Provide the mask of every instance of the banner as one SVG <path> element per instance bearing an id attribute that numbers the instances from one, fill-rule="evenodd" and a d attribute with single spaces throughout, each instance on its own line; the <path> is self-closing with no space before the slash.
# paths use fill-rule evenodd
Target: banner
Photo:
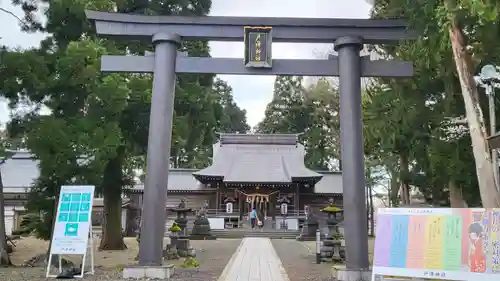
<path id="1" fill-rule="evenodd" d="M 385 276 L 392 276 L 433 279 L 441 280 L 496 281 L 500 280 L 500 266 L 499 262 L 500 250 L 500 209 L 454 209 L 390 208 L 388 209 L 380 209 L 377 216 L 377 225 L 375 243 L 373 269 L 373 280 L 383 280 Z"/>

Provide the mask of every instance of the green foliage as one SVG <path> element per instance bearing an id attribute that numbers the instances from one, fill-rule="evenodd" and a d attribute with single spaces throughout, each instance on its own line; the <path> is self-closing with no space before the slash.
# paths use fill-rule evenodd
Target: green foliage
<path id="1" fill-rule="evenodd" d="M 7 98 L 12 108 L 28 104 L 30 110 L 14 116 L 9 131 L 16 136 L 23 136 L 28 149 L 39 159 L 40 177 L 33 185 L 27 208 L 33 212 L 42 212 L 44 225 L 41 236 L 45 238 L 50 237 L 55 202 L 62 184 L 91 184 L 97 187 L 96 192 L 105 195 L 105 213 L 107 225 L 103 239 L 110 248 L 120 248 L 121 232 L 119 213 L 111 211 L 120 205 L 122 186 L 133 184 L 134 169 L 144 169 L 147 144 L 151 98 L 151 76 L 140 74 L 104 74 L 100 72 L 100 56 L 107 54 L 129 54 L 141 55 L 147 50 L 151 50 L 151 45 L 140 42 L 121 42 L 97 39 L 94 28 L 85 18 L 84 9 L 156 15 L 187 15 L 202 16 L 208 14 L 212 1 L 204 0 L 195 2 L 182 0 L 166 4 L 162 1 L 90 1 L 86 0 L 70 1 L 29 1 L 17 0 L 13 3 L 23 8 L 29 31 L 45 31 L 48 35 L 39 48 L 28 50 L 13 50 L 3 49 L 0 70 L 0 96 Z M 244 132 L 248 130 L 245 113 L 233 102 L 231 89 L 222 81 L 213 82 L 214 75 L 178 75 L 176 93 L 171 155 L 174 167 L 196 168 L 205 166 L 210 160 L 212 144 L 216 141 L 216 132 L 229 130 Z M 208 42 L 202 41 L 184 42 L 180 49 L 192 56 L 209 56 Z M 35 16 L 38 9 L 45 5 L 47 21 L 43 23 Z M 51 112 L 47 115 L 39 115 L 40 107 Z M 114 232 L 108 232 L 108 228 L 114 228 Z"/>
<path id="2" fill-rule="evenodd" d="M 0 130 L 0 164 L 2 164 L 5 159 L 9 158 L 12 154 L 12 153 L 9 149 L 11 146 L 10 140 L 8 134 L 5 130 Z"/>
<path id="3" fill-rule="evenodd" d="M 376 2 L 372 14 L 373 18 L 406 18 L 412 27 L 419 35 L 415 42 L 403 42 L 395 46 L 383 46 L 376 48 L 382 56 L 413 61 L 415 76 L 410 79 L 376 79 L 374 85 L 367 90 L 367 98 L 363 106 L 365 126 L 365 149 L 370 157 L 379 159 L 386 170 L 398 172 L 396 187 L 402 182 L 417 187 L 430 204 L 445 206 L 449 204 L 449 187 L 455 184 L 462 191 L 464 198 L 470 206 L 478 206 L 480 203 L 476 173 L 468 128 L 464 122 L 465 110 L 452 53 L 449 32 L 450 18 L 456 19 L 467 34 L 468 50 L 472 57 L 472 64 L 477 72 L 484 61 L 498 64 L 500 46 L 496 39 L 500 35 L 497 14 L 499 3 L 492 1 L 478 1 L 462 0 L 455 6 L 449 4 L 453 1 L 442 0 L 428 1 L 382 0 Z M 407 167 L 401 167 L 401 159 L 406 159 Z M 484 112 L 485 100 L 480 100 Z"/>
<path id="4" fill-rule="evenodd" d="M 339 130 L 338 115 L 338 96 L 336 91 L 328 80 L 322 78 L 308 88 L 304 88 L 302 77 L 286 76 L 277 76 L 275 82 L 273 100 L 267 105 L 264 120 L 257 125 L 256 131 L 260 133 L 293 133 L 302 134 L 299 136 L 301 143 L 305 145 L 306 153 L 305 161 L 308 168 L 322 170 L 328 170 L 332 169 L 332 161 L 339 158 L 339 138 L 338 134 Z"/>
<path id="5" fill-rule="evenodd" d="M 187 257 L 181 265 L 182 268 L 198 268 L 200 265 L 200 263 L 193 257 Z"/>
<path id="6" fill-rule="evenodd" d="M 334 232 L 332 236 L 332 239 L 335 240 L 343 240 L 344 238 L 344 236 L 338 232 Z"/>
<path id="7" fill-rule="evenodd" d="M 39 233 L 38 231 L 40 226 L 43 226 L 43 222 L 41 216 L 38 214 L 30 213 L 23 216 L 20 223 L 20 227 L 12 232 L 13 235 L 29 235 L 34 234 L 38 236 L 43 236 L 43 233 Z"/>
<path id="8" fill-rule="evenodd" d="M 333 206 L 328 206 L 324 208 L 323 207 L 320 211 L 322 212 L 329 213 L 336 213 L 344 211 L 340 208 Z"/>
<path id="9" fill-rule="evenodd" d="M 246 110 L 240 109 L 234 100 L 232 94 L 232 88 L 224 81 L 216 78 L 212 87 L 212 90 L 216 95 L 218 99 L 217 103 L 215 104 L 214 113 L 218 122 L 217 126 L 220 132 L 241 133 L 246 133 L 250 130 L 250 126 L 246 122 Z"/>
<path id="10" fill-rule="evenodd" d="M 258 126 L 258 130 L 263 133 L 302 133 L 307 125 L 307 118 L 308 112 L 304 112 L 304 98 L 303 77 L 287 76 L 277 76 L 275 80 L 274 87 L 273 99 L 266 109 L 264 119 Z"/>
<path id="11" fill-rule="evenodd" d="M 169 229 L 169 231 L 174 232 L 174 233 L 177 232 L 181 231 L 181 229 L 175 222 Z"/>

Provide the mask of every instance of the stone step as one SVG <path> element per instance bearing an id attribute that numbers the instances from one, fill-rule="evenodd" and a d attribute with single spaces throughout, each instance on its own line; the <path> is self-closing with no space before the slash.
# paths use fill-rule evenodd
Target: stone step
<path id="1" fill-rule="evenodd" d="M 212 230 L 212 234 L 218 238 L 233 238 L 256 237 L 260 237 L 274 239 L 294 239 L 301 233 L 297 231 L 287 231 L 289 232 L 281 231 L 265 231 L 253 230 L 255 231 L 249 230 Z"/>

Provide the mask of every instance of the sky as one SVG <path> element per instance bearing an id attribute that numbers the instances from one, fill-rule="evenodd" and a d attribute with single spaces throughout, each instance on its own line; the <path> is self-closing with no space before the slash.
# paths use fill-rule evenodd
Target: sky
<path id="1" fill-rule="evenodd" d="M 249 1 L 239 0 L 212 0 L 212 7 L 210 15 L 215 16 L 283 17 L 336 18 L 368 18 L 371 5 L 364 0 L 256 0 Z M 253 127 L 263 118 L 266 105 L 271 101 L 274 81 L 274 76 L 248 76 L 220 75 L 219 77 L 227 82 L 233 88 L 233 95 L 238 105 L 247 110 L 247 121 Z M 28 34 L 21 32 L 17 20 L 12 16 L 0 12 L 0 44 L 12 47 L 18 47 L 26 48 L 38 46 L 40 40 L 44 38 L 44 34 Z M 274 58 L 302 59 L 315 58 L 331 49 L 328 44 L 306 44 L 274 43 L 272 53 Z M 220 57 L 243 58 L 243 43 L 235 42 L 210 42 L 211 52 L 212 57 Z M 10 4 L 11 0 L 0 0 L 0 7 L 8 10 L 19 16 L 23 15 L 21 9 Z M 9 112 L 6 103 L 0 101 L 0 123 L 8 122 Z"/>

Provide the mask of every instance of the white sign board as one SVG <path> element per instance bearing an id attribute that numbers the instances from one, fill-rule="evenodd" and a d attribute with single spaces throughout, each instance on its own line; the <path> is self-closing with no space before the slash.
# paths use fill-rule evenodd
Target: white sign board
<path id="1" fill-rule="evenodd" d="M 227 203 L 226 204 L 226 213 L 233 213 L 233 203 L 229 202 Z"/>
<path id="2" fill-rule="evenodd" d="M 291 218 L 287 219 L 287 224 L 288 228 L 286 229 L 291 230 L 299 230 L 299 228 L 298 219 L 289 219 Z"/>
<path id="3" fill-rule="evenodd" d="M 282 203 L 280 207 L 281 213 L 282 214 L 284 215 L 287 214 L 288 208 L 288 204 L 284 203 Z"/>
<path id="4" fill-rule="evenodd" d="M 51 254 L 73 254 L 82 255 L 86 253 L 89 236 L 89 232 L 91 228 L 91 222 L 92 206 L 95 186 L 62 186 L 60 193 L 56 218 L 52 239 Z"/>
<path id="5" fill-rule="evenodd" d="M 378 210 L 372 280 L 377 281 L 393 278 L 410 278 L 440 280 L 467 281 L 500 281 L 500 209 L 458 208 L 388 208 Z"/>
<path id="6" fill-rule="evenodd" d="M 91 218 L 95 186 L 62 186 L 60 192 L 52 239 L 48 265 L 47 266 L 46 277 L 57 277 L 57 275 L 50 275 L 50 269 L 53 254 L 59 255 L 59 273 L 62 273 L 61 260 L 61 255 L 82 255 L 83 259 L 81 266 L 81 274 L 73 277 L 83 277 L 84 273 L 86 257 L 90 245 L 91 270 L 89 273 L 94 274 L 93 247 L 92 239 L 89 246 L 89 237 L 92 237 L 91 232 Z"/>
<path id="7" fill-rule="evenodd" d="M 211 229 L 215 229 L 220 230 L 225 228 L 224 223 L 224 218 L 208 218 L 208 219 L 210 226 Z"/>

